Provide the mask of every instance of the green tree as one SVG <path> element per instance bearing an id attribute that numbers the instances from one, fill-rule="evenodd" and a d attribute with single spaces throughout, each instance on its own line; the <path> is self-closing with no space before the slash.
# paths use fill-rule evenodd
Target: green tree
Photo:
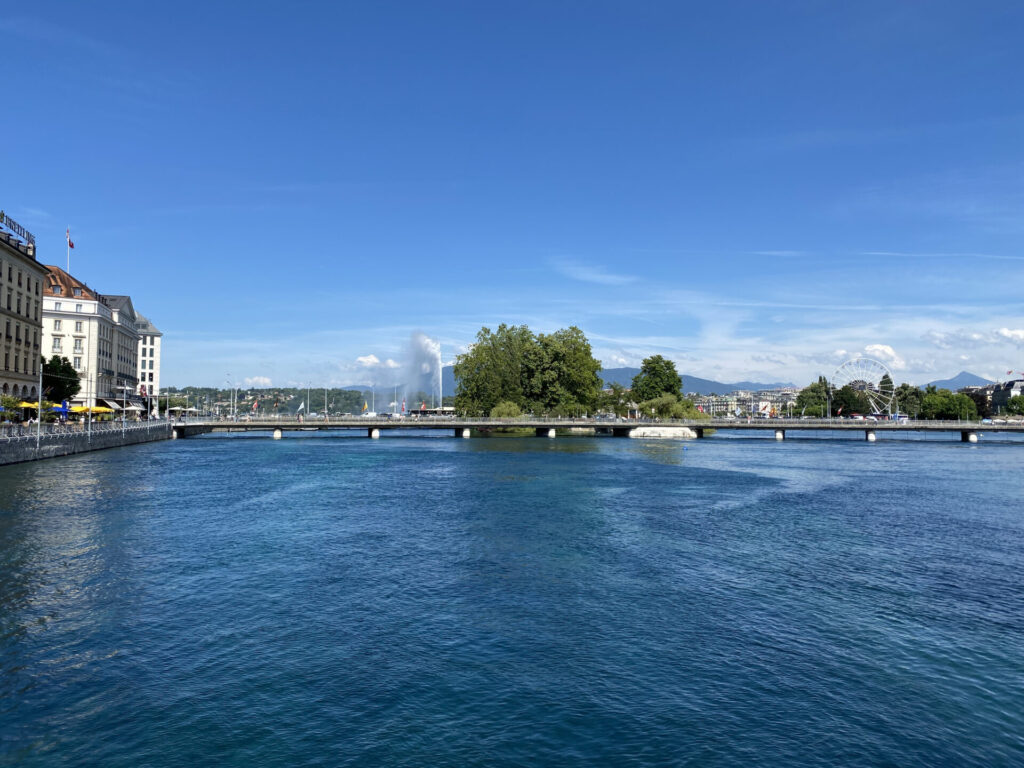
<path id="1" fill-rule="evenodd" d="M 923 395 L 922 390 L 907 383 L 902 383 L 895 389 L 895 398 L 898 411 L 915 417 L 921 412 Z"/>
<path id="2" fill-rule="evenodd" d="M 656 399 L 666 394 L 672 395 L 679 399 L 682 395 L 682 381 L 673 362 L 660 355 L 654 355 L 643 360 L 640 372 L 633 378 L 631 391 L 633 399 L 638 403 Z"/>
<path id="3" fill-rule="evenodd" d="M 81 385 L 78 373 L 68 359 L 54 354 L 48 362 L 42 357 L 42 382 L 44 397 L 54 402 L 60 403 L 64 400 L 71 400 L 79 393 Z"/>
<path id="4" fill-rule="evenodd" d="M 837 414 L 866 413 L 870 412 L 871 406 L 869 401 L 865 394 L 861 391 L 856 389 L 850 385 L 846 385 L 832 393 L 832 403 L 833 411 Z"/>
<path id="5" fill-rule="evenodd" d="M 802 415 L 820 417 L 826 415 L 829 398 L 829 386 L 825 377 L 820 376 L 817 381 L 803 388 L 796 398 L 796 407 Z"/>
<path id="6" fill-rule="evenodd" d="M 520 416 L 522 412 L 520 408 L 516 403 L 509 401 L 504 401 L 499 403 L 491 409 L 490 416 L 493 418 L 512 418 Z"/>
<path id="7" fill-rule="evenodd" d="M 514 403 L 523 411 L 569 414 L 595 409 L 600 396 L 599 362 L 593 356 L 589 342 L 580 329 L 574 327 L 536 336 L 525 326 L 508 326 L 503 324 L 494 332 L 485 327 L 478 332 L 476 341 L 469 351 L 457 358 L 454 371 L 457 382 L 455 406 L 458 411 L 471 415 L 486 414 L 503 401 Z"/>
<path id="8" fill-rule="evenodd" d="M 968 420 L 977 418 L 977 409 L 973 400 L 965 395 L 961 394 L 953 394 L 949 389 L 941 389 L 937 390 L 933 387 L 928 388 L 934 391 L 926 391 L 922 401 L 921 415 L 927 419 L 963 419 Z"/>
<path id="9" fill-rule="evenodd" d="M 680 398 L 672 394 L 665 394 L 659 397 L 638 403 L 638 410 L 643 417 L 654 415 L 660 418 L 689 419 L 709 419 L 708 415 L 698 411 L 695 404 L 687 398 Z"/>
<path id="10" fill-rule="evenodd" d="M 627 416 L 631 400 L 629 390 L 617 383 L 612 383 L 607 391 L 603 392 L 599 402 L 599 406 L 602 410 L 613 413 L 618 416 Z"/>
<path id="11" fill-rule="evenodd" d="M 17 407 L 21 399 L 8 395 L 0 395 L 0 405 L 4 410 L 2 415 L 5 420 L 15 421 L 20 420 L 21 410 Z"/>
<path id="12" fill-rule="evenodd" d="M 481 328 L 474 343 L 468 352 L 458 356 L 453 370 L 457 382 L 456 397 L 456 409 L 469 415 L 482 415 L 490 412 L 500 401 L 512 401 L 522 408 L 528 404 L 524 384 L 536 388 L 542 384 L 533 380 L 542 375 L 544 366 L 538 347 L 537 339 L 527 326 L 509 326 L 502 323 L 494 333 L 487 327 Z"/>
<path id="13" fill-rule="evenodd" d="M 537 339 L 541 354 L 535 358 L 543 363 L 541 395 L 539 400 L 542 410 L 572 415 L 576 412 L 589 412 L 597 407 L 601 389 L 601 381 L 598 374 L 602 365 L 593 356 L 589 341 L 579 328 L 573 326 L 547 335 L 541 334 Z"/>
<path id="14" fill-rule="evenodd" d="M 985 418 L 992 416 L 992 412 L 989 395 L 982 391 L 973 390 L 960 393 L 972 400 L 975 404 L 978 417 Z"/>
<path id="15" fill-rule="evenodd" d="M 1024 395 L 1020 395 L 1009 398 L 1006 408 L 1007 413 L 1015 415 L 1024 415 Z"/>

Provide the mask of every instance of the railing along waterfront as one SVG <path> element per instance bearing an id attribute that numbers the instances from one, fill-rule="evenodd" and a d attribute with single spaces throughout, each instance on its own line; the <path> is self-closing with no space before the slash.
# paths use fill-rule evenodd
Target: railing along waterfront
<path id="1" fill-rule="evenodd" d="M 0 424 L 0 441 L 11 441 L 61 438 L 70 436 L 97 435 L 111 433 L 122 433 L 160 429 L 168 432 L 171 428 L 171 422 L 162 420 L 143 422 L 100 422 L 89 425 L 82 423 L 53 423 L 40 425 L 37 429 L 37 424 L 14 424 L 8 423 Z"/>

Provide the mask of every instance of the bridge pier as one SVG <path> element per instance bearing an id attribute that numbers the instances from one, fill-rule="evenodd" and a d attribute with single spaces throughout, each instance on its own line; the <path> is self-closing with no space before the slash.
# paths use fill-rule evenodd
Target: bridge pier
<path id="1" fill-rule="evenodd" d="M 876 442 L 876 434 L 874 430 L 865 430 L 865 438 L 867 442 Z"/>
<path id="2" fill-rule="evenodd" d="M 973 431 L 961 431 L 961 442 L 976 443 L 978 442 L 978 436 L 977 432 Z"/>
<path id="3" fill-rule="evenodd" d="M 781 441 L 785 439 L 785 429 L 775 429 L 775 438 L 777 441 Z"/>
<path id="4" fill-rule="evenodd" d="M 535 431 L 537 437 L 541 437 L 556 438 L 556 430 L 553 428 L 537 428 Z"/>
<path id="5" fill-rule="evenodd" d="M 377 428 L 369 428 L 368 431 L 368 437 L 372 439 L 380 439 L 380 430 Z"/>
<path id="6" fill-rule="evenodd" d="M 696 434 L 698 439 L 703 438 L 704 438 L 704 429 L 699 427 L 695 427 L 694 430 Z"/>
<path id="7" fill-rule="evenodd" d="M 283 438 L 283 433 L 280 428 L 276 428 L 273 432 L 273 436 L 272 436 L 274 440 L 279 440 Z"/>
<path id="8" fill-rule="evenodd" d="M 470 428 L 456 428 L 454 431 L 454 436 L 458 438 L 459 437 L 466 439 L 471 438 L 471 432 Z"/>

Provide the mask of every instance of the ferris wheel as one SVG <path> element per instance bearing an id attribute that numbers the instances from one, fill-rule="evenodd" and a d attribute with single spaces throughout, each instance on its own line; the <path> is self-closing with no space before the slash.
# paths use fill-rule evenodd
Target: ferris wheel
<path id="1" fill-rule="evenodd" d="M 848 385 L 866 396 L 874 413 L 889 413 L 894 397 L 894 385 L 891 373 L 885 365 L 877 360 L 865 357 L 859 357 L 848 361 L 839 366 L 833 375 L 831 384 L 834 391 Z"/>

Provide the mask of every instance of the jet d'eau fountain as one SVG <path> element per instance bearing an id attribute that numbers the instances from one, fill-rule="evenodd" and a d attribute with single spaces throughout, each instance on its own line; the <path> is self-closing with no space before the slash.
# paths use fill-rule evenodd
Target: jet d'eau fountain
<path id="1" fill-rule="evenodd" d="M 388 358 L 382 361 L 375 355 L 367 355 L 357 359 L 357 363 L 366 369 L 367 383 L 371 390 L 371 403 L 367 405 L 370 410 L 375 410 L 378 394 L 385 398 L 392 394 L 393 398 L 389 405 L 390 410 L 398 413 L 425 405 L 432 408 L 441 406 L 443 402 L 443 365 L 440 341 L 436 340 L 421 332 L 415 332 L 410 338 L 398 361 Z"/>

